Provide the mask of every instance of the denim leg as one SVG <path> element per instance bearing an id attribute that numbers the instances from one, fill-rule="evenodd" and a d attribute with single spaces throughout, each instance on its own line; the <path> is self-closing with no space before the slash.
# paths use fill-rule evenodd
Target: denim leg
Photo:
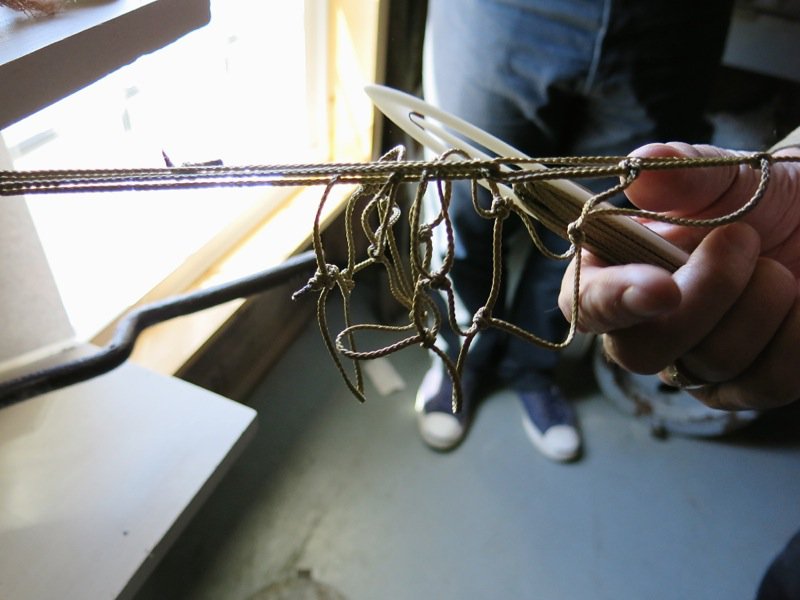
<path id="1" fill-rule="evenodd" d="M 575 154 L 625 154 L 641 143 L 674 139 L 692 142 L 708 139 L 709 129 L 702 116 L 724 45 L 733 0 L 545 0 L 430 0 L 426 50 L 431 58 L 426 75 L 426 93 L 432 101 L 534 155 Z"/>
<path id="2" fill-rule="evenodd" d="M 625 155 L 634 148 L 649 142 L 678 140 L 691 143 L 709 142 L 712 131 L 704 113 L 721 59 L 733 2 L 729 0 L 710 0 L 702 2 L 691 0 L 614 0 L 608 27 L 597 62 L 587 77 L 582 93 L 581 119 L 577 121 L 574 133 L 573 153 L 580 155 Z"/>
<path id="3" fill-rule="evenodd" d="M 474 0 L 433 0 L 429 6 L 429 22 L 426 52 L 430 69 L 426 74 L 426 96 L 442 108 L 467 120 L 531 155 L 554 155 L 562 152 L 559 142 L 568 123 L 569 106 L 559 101 L 557 80 L 573 78 L 586 69 L 593 56 L 596 31 L 602 19 L 602 10 L 585 1 L 557 0 L 537 2 L 489 2 Z M 490 289 L 492 270 L 492 222 L 477 215 L 472 206 L 468 184 L 462 183 L 454 186 L 451 214 L 455 231 L 455 260 L 451 274 L 455 291 L 470 314 L 484 304 Z M 493 329 L 481 333 L 471 349 L 470 364 L 479 369 L 495 364 L 501 354 L 511 370 L 550 369 L 557 358 L 554 353 L 527 345 L 523 352 L 506 353 L 507 336 Z M 509 320 L 524 328 L 542 333 L 550 330 L 551 316 L 535 310 L 519 311 L 512 319 L 507 309 L 514 306 L 505 299 L 505 285 L 495 308 L 495 316 Z M 520 286 L 527 289 L 522 296 L 551 294 L 564 266 L 558 265 L 547 282 L 523 275 Z M 510 240 L 522 224 L 513 216 L 504 223 L 505 239 Z M 545 259 L 537 255 L 523 265 L 526 273 Z M 542 44 L 531 45 L 527 39 L 534 31 L 540 33 Z M 488 194 L 481 192 L 482 202 L 488 205 Z M 453 336 L 446 336 L 449 348 L 453 346 Z M 552 306 L 552 302 L 538 300 L 538 304 Z"/>
<path id="4" fill-rule="evenodd" d="M 495 135 L 529 154 L 540 156 L 562 154 L 565 150 L 566 133 L 572 126 L 574 113 L 568 91 L 581 84 L 595 57 L 599 36 L 604 29 L 604 8 L 608 0 L 430 0 L 426 37 L 425 94 L 429 101 Z"/>
<path id="5" fill-rule="evenodd" d="M 678 0 L 430 0 L 426 46 L 426 97 L 435 103 L 533 156 L 577 154 L 625 154 L 642 143 L 675 139 L 698 141 L 708 136 L 701 109 L 721 53 L 731 0 L 686 1 Z M 491 224 L 474 213 L 465 185 L 456 187 L 451 210 L 456 231 L 456 261 L 452 273 L 454 288 L 469 311 L 480 307 L 488 294 L 491 271 Z M 555 306 L 564 265 L 532 253 L 523 265 L 520 283 L 511 302 L 502 297 L 495 315 L 550 339 L 560 339 L 566 325 Z M 473 352 L 477 362 L 491 363 L 498 352 L 504 352 L 499 369 L 510 379 L 552 369 L 558 355 L 488 331 Z M 614 182 L 584 181 L 596 192 Z M 520 224 L 512 217 L 505 222 L 507 235 Z"/>

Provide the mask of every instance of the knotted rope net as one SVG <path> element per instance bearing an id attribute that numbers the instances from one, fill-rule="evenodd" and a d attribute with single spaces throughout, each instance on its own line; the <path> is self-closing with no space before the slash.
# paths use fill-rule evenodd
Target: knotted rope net
<path id="1" fill-rule="evenodd" d="M 316 314 L 323 340 L 346 385 L 359 400 L 365 400 L 361 363 L 418 345 L 439 356 L 453 381 L 453 411 L 461 409 L 460 376 L 471 345 L 480 332 L 490 326 L 554 351 L 566 348 L 575 337 L 581 284 L 580 259 L 586 248 L 611 262 L 649 262 L 675 271 L 681 261 L 623 226 L 629 217 L 693 227 L 716 227 L 738 220 L 756 207 L 766 192 L 774 162 L 800 162 L 798 158 L 759 153 L 711 158 L 641 158 L 619 157 L 501 158 L 474 161 L 453 150 L 431 161 L 406 161 L 401 146 L 374 162 L 230 167 L 207 165 L 160 168 L 0 172 L 0 195 L 263 186 L 319 186 L 323 189 L 313 226 L 312 241 L 317 273 L 294 295 L 317 294 Z M 535 248 L 553 260 L 577 259 L 573 285 L 573 312 L 565 338 L 549 341 L 494 315 L 502 283 L 504 222 L 510 218 L 520 218 Z M 681 218 L 649 211 L 617 207 L 605 201 L 625 190 L 643 171 L 726 167 L 750 168 L 758 173 L 758 182 L 748 202 L 731 213 L 702 219 Z M 453 181 L 469 181 L 474 210 L 492 223 L 492 270 L 490 291 L 467 327 L 460 326 L 456 316 L 456 301 L 450 276 L 454 258 L 454 231 L 450 216 Z M 351 303 L 360 276 L 371 267 L 385 270 L 391 297 L 401 306 L 407 317 L 402 324 L 353 323 Z M 329 263 L 322 235 L 322 212 L 335 187 L 356 185 L 344 207 L 344 232 L 347 248 L 345 264 Z M 616 177 L 620 182 L 579 202 L 552 186 L 557 180 Z M 455 361 L 435 344 L 445 321 L 464 340 Z M 537 221 L 569 240 L 569 249 L 561 254 L 546 248 L 537 230 Z M 342 298 L 344 329 L 332 333 L 328 317 L 329 297 L 336 290 Z M 369 331 L 389 340 L 373 348 L 361 348 L 360 336 Z M 440 229 L 446 242 L 441 261 L 434 261 L 434 233 Z M 484 209 L 477 199 L 481 184 L 491 192 L 491 205 Z M 432 195 L 436 209 L 425 213 L 422 202 L 427 193 Z M 438 294 L 445 296 L 447 309 L 444 315 L 433 298 Z M 358 256 L 359 236 L 367 240 L 366 256 Z M 399 240 L 408 237 L 408 247 L 402 248 Z M 531 164 L 547 168 L 530 171 Z"/>

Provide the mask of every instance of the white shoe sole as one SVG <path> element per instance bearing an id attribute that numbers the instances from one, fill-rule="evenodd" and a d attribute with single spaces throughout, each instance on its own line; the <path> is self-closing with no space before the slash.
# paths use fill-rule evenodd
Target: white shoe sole
<path id="1" fill-rule="evenodd" d="M 464 429 L 456 417 L 450 414 L 442 412 L 418 413 L 418 426 L 421 436 L 427 445 L 438 450 L 447 450 L 451 449 L 460 443 L 464 436 Z"/>
<path id="2" fill-rule="evenodd" d="M 550 428 L 542 435 L 527 417 L 523 417 L 523 426 L 530 440 L 539 451 L 549 459 L 559 462 L 567 462 L 573 460 L 579 455 L 581 447 L 580 436 L 575 428 L 567 425 L 557 425 Z"/>
<path id="3" fill-rule="evenodd" d="M 444 412 L 436 412 L 424 413 L 424 406 L 425 402 L 420 390 L 416 396 L 415 407 L 417 414 L 418 428 L 423 441 L 429 446 L 437 450 L 449 450 L 456 446 L 464 437 L 465 429 L 456 417 L 452 414 Z"/>

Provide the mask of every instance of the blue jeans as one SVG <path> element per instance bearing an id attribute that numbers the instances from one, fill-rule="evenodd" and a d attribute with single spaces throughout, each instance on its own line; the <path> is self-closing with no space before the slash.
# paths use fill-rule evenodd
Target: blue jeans
<path id="1" fill-rule="evenodd" d="M 426 35 L 425 94 L 431 102 L 497 136 L 532 156 L 585 155 L 623 155 L 646 142 L 677 140 L 692 142 L 708 141 L 711 131 L 702 114 L 721 55 L 731 9 L 731 0 L 489 0 L 430 0 Z M 520 282 L 515 291 L 500 298 L 494 315 L 554 341 L 563 337 L 567 325 L 556 304 L 564 263 L 542 257 L 534 249 L 520 266 Z M 469 314 L 485 304 L 491 279 L 491 223 L 477 215 L 471 205 L 467 184 L 455 186 L 451 211 L 456 235 L 455 260 L 451 275 L 454 288 Z M 522 387 L 541 387 L 558 362 L 557 354 L 490 329 L 480 335 L 470 352 L 468 364 L 476 370 L 490 370 L 506 382 Z M 567 245 L 548 232 L 543 234 L 551 248 L 563 250 Z M 509 235 L 521 229 L 519 220 L 511 216 L 504 224 Z M 455 352 L 460 341 L 450 332 L 443 332 L 449 350 Z M 608 187 L 609 182 L 588 182 L 597 191 Z M 512 251 L 508 243 L 503 253 Z"/>

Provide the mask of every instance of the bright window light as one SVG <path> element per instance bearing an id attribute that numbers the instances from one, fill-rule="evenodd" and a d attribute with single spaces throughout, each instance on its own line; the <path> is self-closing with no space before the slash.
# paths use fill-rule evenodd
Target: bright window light
<path id="1" fill-rule="evenodd" d="M 322 158 L 324 150 L 315 147 L 309 125 L 319 109 L 307 88 L 309 68 L 318 71 L 322 56 L 307 56 L 305 2 L 253 2 L 245 0 L 211 0 L 212 19 L 209 25 L 111 75 L 1 132 L 17 170 L 37 169 L 163 166 L 162 149 L 176 164 L 220 159 L 226 164 L 262 164 L 304 162 Z M 78 337 L 86 340 L 225 232 L 262 217 L 283 190 L 263 189 L 30 196 L 28 204 L 65 305 Z"/>

